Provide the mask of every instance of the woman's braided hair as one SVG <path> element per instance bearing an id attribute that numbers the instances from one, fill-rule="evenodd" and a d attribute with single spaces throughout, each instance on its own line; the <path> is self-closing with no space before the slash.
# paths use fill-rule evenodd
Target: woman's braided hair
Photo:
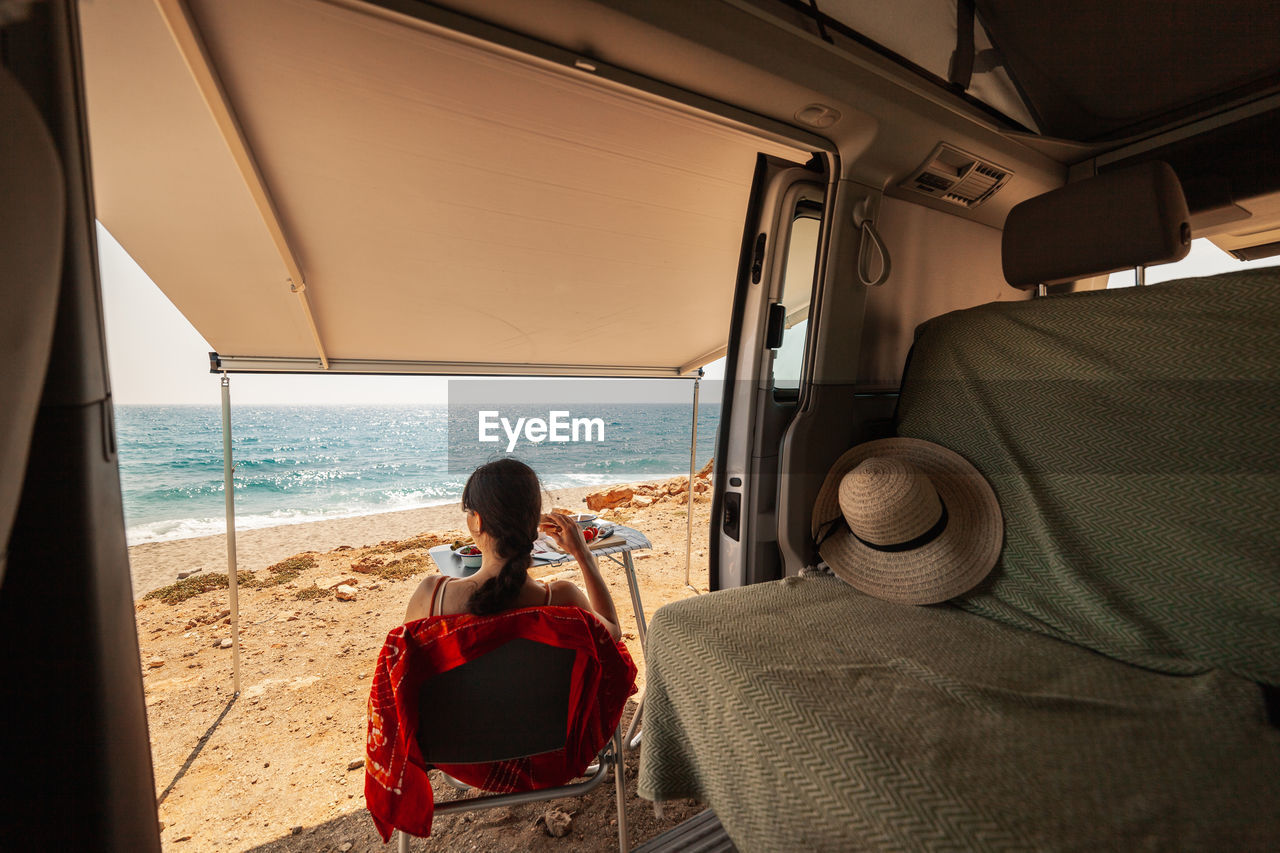
<path id="1" fill-rule="evenodd" d="M 537 537 L 542 505 L 541 489 L 537 475 L 529 466 L 515 459 L 503 458 L 486 464 L 475 470 L 468 480 L 462 495 L 462 507 L 479 515 L 485 532 L 494 539 L 500 557 L 506 560 L 498 576 L 487 581 L 474 592 L 468 602 L 468 611 L 477 615 L 497 613 L 510 608 L 516 600 L 527 579 L 527 573 L 532 561 L 532 546 Z"/>

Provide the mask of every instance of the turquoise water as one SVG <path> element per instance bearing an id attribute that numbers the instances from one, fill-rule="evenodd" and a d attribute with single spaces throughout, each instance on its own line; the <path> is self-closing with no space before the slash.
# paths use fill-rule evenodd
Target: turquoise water
<path id="1" fill-rule="evenodd" d="M 238 530 L 457 502 L 471 465 L 502 455 L 507 442 L 476 448 L 462 465 L 455 448 L 454 465 L 449 465 L 448 410 L 445 406 L 233 406 L 234 480 Z M 129 544 L 224 533 L 223 463 L 220 408 L 213 406 L 124 406 L 116 407 L 120 468 Z M 688 471 L 690 408 L 680 404 L 612 404 L 592 410 L 606 422 L 606 442 L 520 444 L 513 454 L 533 466 L 549 489 L 674 476 Z M 719 405 L 700 405 L 698 466 L 712 456 Z"/>

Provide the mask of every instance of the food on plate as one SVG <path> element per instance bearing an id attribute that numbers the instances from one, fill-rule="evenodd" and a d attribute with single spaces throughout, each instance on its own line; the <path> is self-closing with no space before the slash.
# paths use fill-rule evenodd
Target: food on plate
<path id="1" fill-rule="evenodd" d="M 462 566 L 467 569 L 477 569 L 482 565 L 483 559 L 482 552 L 473 541 L 467 541 L 459 540 L 454 543 L 452 551 L 461 561 Z"/>

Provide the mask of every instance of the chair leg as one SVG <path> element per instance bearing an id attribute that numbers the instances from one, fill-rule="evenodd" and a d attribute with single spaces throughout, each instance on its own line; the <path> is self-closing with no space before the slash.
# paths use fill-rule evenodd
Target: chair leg
<path id="1" fill-rule="evenodd" d="M 644 689 L 637 698 L 637 706 L 626 732 L 624 739 L 624 745 L 629 750 L 635 749 L 640 743 L 642 733 L 639 729 L 643 714 Z"/>
<path id="2" fill-rule="evenodd" d="M 629 835 L 626 814 L 626 785 L 622 734 L 620 730 L 616 730 L 613 737 L 613 746 L 616 799 L 619 843 L 620 853 L 629 853 Z"/>
<path id="3" fill-rule="evenodd" d="M 409 853 L 410 849 L 409 844 L 409 835 L 401 830 L 397 830 L 396 833 L 398 837 L 397 845 L 398 853 Z"/>

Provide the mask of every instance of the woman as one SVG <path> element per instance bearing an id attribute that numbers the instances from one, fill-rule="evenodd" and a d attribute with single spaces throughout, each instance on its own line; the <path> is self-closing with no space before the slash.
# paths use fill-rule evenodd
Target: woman
<path id="1" fill-rule="evenodd" d="M 434 615 L 465 613 L 484 615 L 517 608 L 550 605 L 579 607 L 592 613 L 604 625 L 616 642 L 622 638 L 619 623 L 609 590 L 577 524 L 561 513 L 545 515 L 541 512 L 541 488 L 536 474 L 528 465 L 511 458 L 493 461 L 475 470 L 467 482 L 462 497 L 468 529 L 483 554 L 483 562 L 476 574 L 464 579 L 436 575 L 424 579 L 411 597 L 404 620 L 408 622 Z M 528 570 L 532 562 L 531 550 L 540 528 L 581 566 L 587 591 L 585 595 L 573 582 L 558 580 L 548 584 L 528 578 Z"/>

